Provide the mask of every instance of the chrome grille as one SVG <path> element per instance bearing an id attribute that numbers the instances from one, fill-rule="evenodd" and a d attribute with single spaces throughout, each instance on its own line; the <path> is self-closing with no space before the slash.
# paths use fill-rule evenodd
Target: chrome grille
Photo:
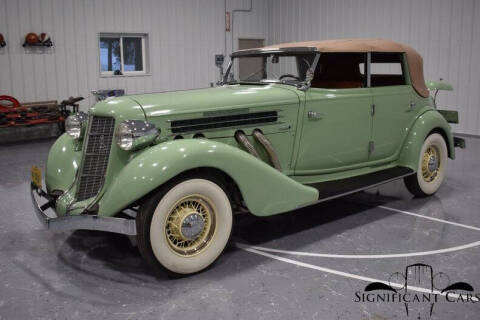
<path id="1" fill-rule="evenodd" d="M 108 164 L 109 156 L 112 143 L 115 123 L 113 118 L 105 117 L 93 116 L 90 120 L 89 130 L 86 137 L 86 145 L 83 152 L 85 152 L 82 166 L 82 170 L 80 174 L 80 180 L 76 195 L 76 200 L 79 201 L 87 199 L 97 195 L 101 188 L 102 188 Z"/>

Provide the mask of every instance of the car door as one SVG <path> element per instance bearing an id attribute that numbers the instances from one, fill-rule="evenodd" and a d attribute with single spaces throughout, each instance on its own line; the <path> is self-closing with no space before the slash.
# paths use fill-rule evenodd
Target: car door
<path id="1" fill-rule="evenodd" d="M 318 174 L 337 171 L 360 166 L 368 161 L 368 147 L 371 135 L 371 107 L 372 103 L 370 91 L 366 86 L 365 78 L 360 69 L 364 64 L 366 53 L 330 53 L 321 55 L 311 86 L 307 91 L 305 97 L 305 106 L 302 121 L 301 137 L 299 143 L 297 159 L 295 165 L 295 175 Z"/>
<path id="2" fill-rule="evenodd" d="M 397 156 L 403 141 L 414 119 L 415 107 L 413 101 L 414 93 L 409 80 L 408 71 L 404 53 L 371 53 L 370 74 L 370 82 L 374 108 L 372 132 L 372 140 L 374 144 L 374 150 L 371 152 L 369 160 L 373 161 L 380 160 L 391 161 L 395 160 Z"/>

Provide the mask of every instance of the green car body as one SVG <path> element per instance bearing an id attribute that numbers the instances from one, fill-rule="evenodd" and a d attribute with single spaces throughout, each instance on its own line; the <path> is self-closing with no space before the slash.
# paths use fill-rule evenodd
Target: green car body
<path id="1" fill-rule="evenodd" d="M 75 203 L 75 194 L 78 187 L 75 178 L 82 163 L 82 141 L 76 141 L 64 133 L 50 150 L 46 172 L 47 191 L 60 190 L 64 192 L 56 202 L 56 212 L 60 215 L 76 215 L 98 204 L 98 216 L 113 216 L 183 172 L 197 168 L 214 168 L 227 174 L 237 185 L 247 208 L 253 215 L 266 216 L 292 210 L 316 202 L 319 192 L 308 184 L 351 177 L 401 165 L 416 170 L 419 160 L 418 155 L 425 137 L 432 131 L 439 131 L 447 139 L 450 159 L 455 156 L 451 129 L 447 122 L 433 107 L 433 99 L 419 97 L 410 85 L 384 88 L 369 88 L 336 90 L 310 88 L 307 92 L 287 85 L 274 84 L 266 86 L 235 85 L 196 90 L 122 97 L 100 102 L 90 109 L 89 115 L 115 117 L 115 124 L 127 119 L 145 120 L 156 125 L 162 131 L 155 144 L 134 152 L 122 150 L 114 143 L 111 148 L 105 182 L 97 197 Z M 267 111 L 277 110 L 281 120 L 273 124 L 200 131 L 207 139 L 193 139 L 195 132 L 182 133 L 183 139 L 174 139 L 175 135 L 170 132 L 169 123 L 174 120 L 198 118 L 204 115 Z M 282 166 L 281 172 L 270 166 L 266 152 L 258 159 L 244 151 L 234 138 L 235 132 L 241 128 L 250 139 L 254 128 L 259 128 L 275 147 Z M 377 108 L 377 114 L 371 117 L 369 109 L 375 95 L 388 101 L 388 109 Z M 312 107 L 325 114 L 325 119 L 309 120 L 307 113 Z M 367 146 L 373 133 L 373 139 L 378 139 L 377 150 L 369 156 Z M 411 99 L 418 107 L 412 112 L 408 112 Z M 358 108 L 358 100 L 365 100 L 364 108 Z M 363 118 L 366 126 L 355 126 Z M 391 112 L 396 107 L 399 112 Z"/>
<path id="2" fill-rule="evenodd" d="M 428 90 L 452 90 L 451 86 L 442 82 L 424 82 L 421 56 L 411 48 L 388 40 L 368 39 L 349 39 L 285 45 L 235 52 L 220 87 L 119 97 L 98 102 L 85 114 L 71 115 L 66 121 L 67 132 L 55 142 L 49 153 L 45 175 L 46 192 L 42 188 L 39 168 L 32 168 L 31 196 L 37 216 L 48 228 L 56 230 L 84 229 L 105 231 L 137 236 L 138 250 L 149 264 L 177 274 L 190 274 L 203 270 L 216 260 L 227 244 L 232 230 L 233 213 L 245 211 L 257 216 L 270 216 L 349 194 L 401 178 L 412 195 L 422 197 L 432 195 L 438 190 L 445 176 L 447 158 L 455 159 L 455 147 L 465 147 L 464 139 L 453 137 L 449 123 L 458 123 L 458 112 L 438 109 Z M 237 70 L 233 62 L 243 58 L 255 64 Z M 37 195 L 49 200 L 41 206 L 36 199 Z M 45 212 L 50 208 L 56 212 L 55 218 Z M 244 73 L 235 80 L 233 74 L 238 70 Z M 397 66 L 397 74 L 385 69 Z"/>
<path id="3" fill-rule="evenodd" d="M 438 133 L 443 137 L 451 159 L 455 159 L 455 142 L 449 125 L 443 114 L 436 110 L 434 99 L 428 94 L 419 60 L 423 91 L 418 90 L 418 78 L 411 76 L 407 54 L 403 53 L 401 57 L 404 84 L 400 85 L 337 89 L 318 88 L 307 85 L 292 85 L 286 82 L 260 83 L 229 83 L 213 88 L 116 97 L 99 102 L 88 111 L 88 118 L 79 139 L 64 133 L 55 143 L 49 153 L 45 176 L 46 192 L 41 192 L 48 198 L 58 217 L 84 216 L 105 217 L 117 217 L 123 210 L 137 206 L 150 195 L 176 177 L 198 170 L 222 175 L 230 186 L 236 206 L 258 216 L 267 216 L 289 211 L 340 195 L 326 192 L 328 182 L 342 181 L 347 184 L 351 178 L 366 176 L 396 168 L 402 168 L 412 174 L 419 170 L 421 148 L 429 134 Z M 90 197 L 78 200 L 81 173 L 85 163 L 87 142 L 91 122 L 94 117 L 114 120 L 113 137 L 105 155 L 105 167 L 98 191 Z M 153 139 L 145 140 L 140 147 L 128 151 L 118 145 L 119 123 L 133 120 L 152 124 L 159 132 Z M 255 130 L 260 131 L 273 147 L 277 164 L 265 146 L 253 137 Z M 248 152 L 236 137 L 237 132 L 242 133 L 258 153 Z M 428 86 L 433 90 L 452 90 L 451 86 L 441 82 L 429 82 Z M 404 47 L 384 41 L 381 48 L 399 47 L 402 51 Z M 320 55 L 315 49 L 309 48 L 316 57 L 311 68 L 317 63 Z M 359 40 L 360 48 L 365 48 L 365 41 Z"/>

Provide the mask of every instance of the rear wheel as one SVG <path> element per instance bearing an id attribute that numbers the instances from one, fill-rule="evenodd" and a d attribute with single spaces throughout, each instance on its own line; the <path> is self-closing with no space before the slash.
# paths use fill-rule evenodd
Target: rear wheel
<path id="1" fill-rule="evenodd" d="M 448 150 L 444 139 L 439 133 L 433 133 L 426 138 L 421 149 L 418 168 L 416 174 L 409 176 L 404 179 L 407 189 L 414 195 L 418 197 L 425 197 L 434 194 L 438 189 L 443 181 L 445 176 L 448 154 Z"/>
<path id="2" fill-rule="evenodd" d="M 220 183 L 209 177 L 203 176 L 202 177 L 188 178 L 181 181 L 164 186 L 160 191 L 141 206 L 137 219 L 137 229 L 138 247 L 143 257 L 153 266 L 165 269 L 172 275 L 189 274 L 201 271 L 211 265 L 223 251 L 229 239 L 232 226 L 232 208 L 228 197 Z"/>

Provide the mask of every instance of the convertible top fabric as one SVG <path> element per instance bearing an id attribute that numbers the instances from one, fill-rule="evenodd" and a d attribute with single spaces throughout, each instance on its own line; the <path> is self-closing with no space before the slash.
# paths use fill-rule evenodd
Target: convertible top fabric
<path id="1" fill-rule="evenodd" d="M 344 39 L 332 40 L 314 41 L 287 43 L 273 45 L 264 47 L 258 49 L 264 49 L 304 47 L 313 47 L 319 52 L 399 52 L 406 53 L 410 76 L 413 86 L 417 93 L 423 97 L 429 97 L 429 92 L 425 83 L 423 71 L 423 59 L 417 51 L 409 46 L 389 40 L 379 39 L 365 39 L 360 38 L 356 39 Z"/>

